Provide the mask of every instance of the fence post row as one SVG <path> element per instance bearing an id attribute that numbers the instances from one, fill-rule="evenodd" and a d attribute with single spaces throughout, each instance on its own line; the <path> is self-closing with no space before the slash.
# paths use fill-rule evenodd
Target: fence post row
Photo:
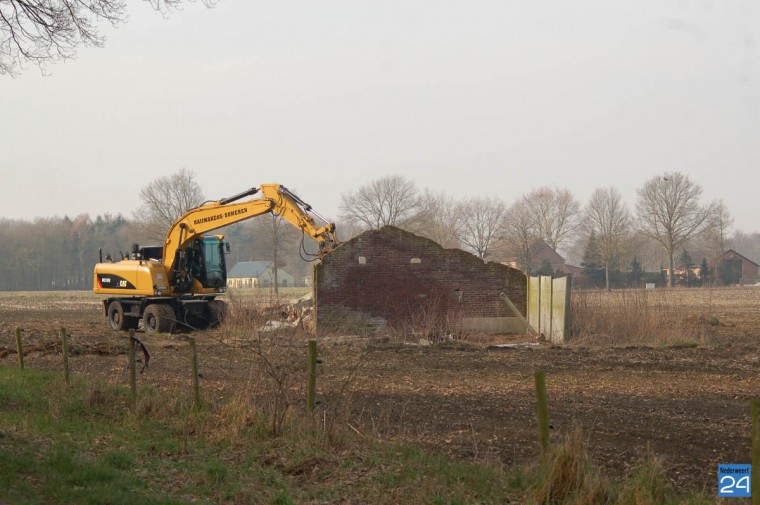
<path id="1" fill-rule="evenodd" d="M 316 404 L 317 355 L 317 343 L 315 339 L 309 339 L 308 344 L 307 385 L 307 412 L 312 413 Z M 129 329 L 129 378 L 131 399 L 135 401 L 137 397 L 135 329 Z M 196 406 L 201 408 L 201 402 L 196 341 L 194 338 L 188 338 L 191 354 L 191 365 L 193 382 L 194 400 Z M 65 383 L 69 385 L 70 381 L 69 354 L 68 349 L 68 332 L 63 326 L 60 330 L 61 336 Z M 18 326 L 15 330 L 19 367 L 22 371 L 24 368 L 21 330 Z"/>

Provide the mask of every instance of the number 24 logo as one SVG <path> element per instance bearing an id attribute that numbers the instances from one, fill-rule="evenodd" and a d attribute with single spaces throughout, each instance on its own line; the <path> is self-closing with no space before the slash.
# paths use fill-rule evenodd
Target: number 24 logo
<path id="1" fill-rule="evenodd" d="M 721 495 L 732 494 L 736 491 L 747 497 L 750 490 L 750 476 L 743 476 L 737 480 L 734 476 L 726 475 L 721 477 L 719 483 L 720 487 L 719 492 Z"/>

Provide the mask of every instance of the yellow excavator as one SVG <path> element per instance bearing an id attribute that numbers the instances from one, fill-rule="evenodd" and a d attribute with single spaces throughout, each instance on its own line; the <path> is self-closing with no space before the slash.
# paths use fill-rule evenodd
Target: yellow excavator
<path id="1" fill-rule="evenodd" d="M 141 247 L 137 244 L 133 245 L 131 254 L 119 261 L 100 258 L 94 269 L 94 293 L 104 295 L 113 295 L 103 300 L 103 312 L 113 330 L 137 329 L 140 322 L 147 333 L 172 332 L 179 323 L 196 329 L 219 324 L 226 313 L 226 303 L 216 298 L 226 293 L 227 279 L 225 253 L 229 253 L 229 245 L 222 235 L 203 235 L 212 231 L 244 220 L 271 213 L 280 216 L 319 244 L 319 260 L 339 244 L 335 234 L 335 226 L 313 211 L 311 207 L 282 185 L 266 184 L 220 200 L 206 203 L 189 211 L 173 223 L 165 238 L 163 246 Z M 324 222 L 324 226 L 318 226 L 312 215 Z M 253 195 L 260 196 L 240 202 L 244 198 Z"/>

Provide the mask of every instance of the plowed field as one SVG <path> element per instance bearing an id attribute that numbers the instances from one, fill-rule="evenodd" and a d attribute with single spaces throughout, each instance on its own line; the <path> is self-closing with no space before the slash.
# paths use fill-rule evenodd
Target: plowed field
<path id="1" fill-rule="evenodd" d="M 672 483 L 679 488 L 715 490 L 717 463 L 750 463 L 750 399 L 760 397 L 760 288 L 682 290 L 675 293 L 683 310 L 707 310 L 720 321 L 710 339 L 697 345 L 597 346 L 591 342 L 496 349 L 478 338 L 429 346 L 412 345 L 397 339 L 359 338 L 326 338 L 320 342 L 319 398 L 324 409 L 346 381 L 352 393 L 344 421 L 354 431 L 373 438 L 410 441 L 430 449 L 476 460 L 500 461 L 506 465 L 535 461 L 537 452 L 533 372 L 546 370 L 552 435 L 555 440 L 578 424 L 584 429 L 594 461 L 612 476 L 621 475 L 649 449 L 663 459 Z M 71 372 L 109 381 L 127 383 L 126 335 L 111 331 L 102 315 L 98 298 L 87 293 L 0 293 L 0 366 L 17 366 L 14 328 L 23 328 L 26 368 L 61 370 L 59 328 L 65 326 L 70 333 Z M 202 391 L 210 401 L 222 402 L 258 382 L 246 347 L 231 342 L 224 326 L 209 332 L 197 332 Z M 137 332 L 151 354 L 149 369 L 139 376 L 140 387 L 176 389 L 177 394 L 189 394 L 188 348 L 184 334 L 150 336 Z M 531 342 L 530 336 L 503 337 L 504 341 Z M 344 380 L 359 363 L 351 381 Z"/>

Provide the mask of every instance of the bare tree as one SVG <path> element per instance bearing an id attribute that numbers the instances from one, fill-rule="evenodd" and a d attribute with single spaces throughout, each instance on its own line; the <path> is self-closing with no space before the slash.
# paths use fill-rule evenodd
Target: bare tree
<path id="1" fill-rule="evenodd" d="M 669 264 L 669 273 L 668 286 L 674 287 L 674 253 L 691 238 L 703 230 L 709 217 L 713 212 L 714 206 L 703 207 L 699 201 L 703 190 L 686 175 L 676 172 L 653 177 L 637 190 L 637 213 L 641 231 L 659 243 L 667 253 Z"/>
<path id="2" fill-rule="evenodd" d="M 506 206 L 502 200 L 494 197 L 478 197 L 464 201 L 461 205 L 461 215 L 462 219 L 459 237 L 460 242 L 466 247 L 476 253 L 479 258 L 485 258 L 491 245 L 499 238 L 502 232 Z"/>
<path id="3" fill-rule="evenodd" d="M 199 185 L 195 180 L 195 173 L 184 168 L 173 174 L 157 179 L 142 188 L 139 194 L 143 204 L 135 213 L 135 218 L 143 227 L 148 235 L 154 239 L 162 239 L 176 220 L 189 210 L 202 204 L 205 198 Z"/>
<path id="4" fill-rule="evenodd" d="M 0 74 L 15 75 L 26 61 L 44 67 L 46 63 L 68 59 L 75 56 L 77 46 L 102 46 L 104 39 L 98 32 L 96 25 L 98 21 L 105 21 L 115 26 L 126 19 L 125 8 L 126 0 L 0 0 Z M 181 4 L 183 0 L 144 0 L 157 10 L 166 10 Z M 215 0 L 203 0 L 204 4 L 211 6 Z"/>
<path id="5" fill-rule="evenodd" d="M 571 241 L 576 230 L 580 213 L 580 205 L 569 190 L 556 188 L 543 187 L 535 190 L 523 197 L 542 239 L 555 250 L 560 249 Z"/>
<path id="6" fill-rule="evenodd" d="M 533 262 L 537 249 L 537 243 L 540 238 L 540 234 L 533 215 L 525 198 L 521 198 L 506 210 L 503 224 L 504 252 L 516 260 L 518 268 L 529 275 L 533 269 Z"/>
<path id="7" fill-rule="evenodd" d="M 703 233 L 710 256 L 711 261 L 715 266 L 724 252 L 725 252 L 726 242 L 728 238 L 728 232 L 733 223 L 733 219 L 730 214 L 727 206 L 721 199 L 714 204 L 713 211 L 708 217 L 707 224 Z"/>
<path id="8" fill-rule="evenodd" d="M 588 233 L 594 233 L 596 237 L 596 242 L 600 260 L 605 269 L 605 288 L 610 291 L 610 267 L 615 261 L 619 260 L 627 237 L 630 233 L 631 215 L 623 200 L 621 193 L 613 187 L 596 189 L 591 196 L 586 209 L 585 218 L 585 228 Z"/>
<path id="9" fill-rule="evenodd" d="M 460 203 L 452 197 L 444 193 L 434 193 L 426 189 L 420 197 L 419 209 L 410 230 L 431 239 L 446 248 L 456 248 L 460 246 L 459 237 L 461 233 L 462 219 Z"/>
<path id="10" fill-rule="evenodd" d="M 357 224 L 366 229 L 378 229 L 386 225 L 404 227 L 411 223 L 420 205 L 419 194 L 416 184 L 412 181 L 401 176 L 395 175 L 382 177 L 372 181 L 361 187 L 357 191 L 342 195 L 340 207 L 340 219 L 352 224 Z"/>

